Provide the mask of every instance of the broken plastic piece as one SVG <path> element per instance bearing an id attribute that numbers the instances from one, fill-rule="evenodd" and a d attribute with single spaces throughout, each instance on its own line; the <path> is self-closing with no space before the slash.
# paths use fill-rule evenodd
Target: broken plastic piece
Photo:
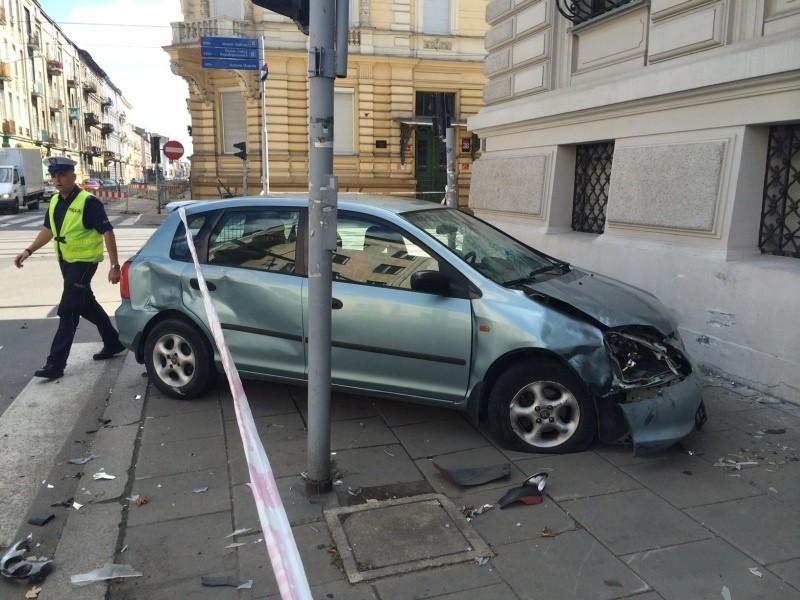
<path id="1" fill-rule="evenodd" d="M 64 507 L 69 507 L 71 506 L 74 499 L 75 498 L 71 497 L 70 498 L 56 502 L 50 505 L 53 507 L 59 506 Z"/>
<path id="2" fill-rule="evenodd" d="M 486 556 L 475 557 L 475 562 L 480 566 L 482 566 L 488 563 L 490 557 Z"/>
<path id="3" fill-rule="evenodd" d="M 434 462 L 433 464 L 442 475 L 449 481 L 458 485 L 465 486 L 472 486 L 479 485 L 510 476 L 511 470 L 511 464 L 507 463 L 485 467 L 454 469 L 444 469 Z"/>
<path id="4" fill-rule="evenodd" d="M 251 531 L 252 528 L 247 527 L 249 528 L 244 528 L 238 529 L 231 533 L 226 536 L 226 538 L 230 538 Z"/>
<path id="5" fill-rule="evenodd" d="M 202 493 L 207 492 L 209 488 L 208 486 L 206 486 L 202 487 L 193 489 L 193 493 Z"/>
<path id="6" fill-rule="evenodd" d="M 202 576 L 202 585 L 209 586 L 224 586 L 239 587 L 243 583 L 237 579 L 235 575 L 214 575 L 212 576 Z"/>
<path id="7" fill-rule="evenodd" d="M 111 480 L 115 479 L 115 476 L 109 474 L 103 471 L 101 471 L 94 474 L 93 477 L 94 480 Z"/>
<path id="8" fill-rule="evenodd" d="M 243 583 L 238 586 L 237 585 L 237 589 L 250 589 L 252 588 L 253 580 L 247 580 L 249 581 Z"/>
<path id="9" fill-rule="evenodd" d="M 541 503 L 542 499 L 542 492 L 546 484 L 548 476 L 548 472 L 539 472 L 526 479 L 522 486 L 510 489 L 505 495 L 498 500 L 498 503 L 502 509 L 511 504 L 519 501 L 529 505 L 535 505 Z"/>
<path id="10" fill-rule="evenodd" d="M 53 519 L 55 515 L 53 513 L 43 512 L 37 512 L 29 518 L 28 523 L 34 525 L 39 526 L 43 526 Z"/>
<path id="11" fill-rule="evenodd" d="M 91 455 L 87 457 L 70 459 L 67 462 L 70 464 L 83 465 L 94 459 L 99 457 Z"/>
<path id="12" fill-rule="evenodd" d="M 32 540 L 32 533 L 28 535 L 11 546 L 0 559 L 0 574 L 6 577 L 16 579 L 22 579 L 26 578 L 32 583 L 42 582 L 54 568 L 52 560 L 38 560 L 34 561 L 25 558 L 24 554 L 30 550 L 30 544 Z"/>
<path id="13" fill-rule="evenodd" d="M 764 575 L 759 570 L 757 567 L 753 567 L 749 568 L 749 570 L 752 574 L 758 576 L 758 577 L 762 577 Z"/>
<path id="14" fill-rule="evenodd" d="M 78 586 L 86 585 L 95 582 L 119 578 L 134 577 L 141 577 L 142 573 L 134 569 L 129 565 L 109 563 L 105 563 L 103 567 L 83 574 L 72 575 L 70 579 L 72 584 Z"/>

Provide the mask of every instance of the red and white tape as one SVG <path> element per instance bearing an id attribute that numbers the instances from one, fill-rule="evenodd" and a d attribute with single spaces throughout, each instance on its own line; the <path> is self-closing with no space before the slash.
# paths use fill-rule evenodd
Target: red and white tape
<path id="1" fill-rule="evenodd" d="M 187 223 L 185 209 L 180 207 L 179 214 L 185 228 L 188 246 L 192 256 L 199 286 L 214 339 L 219 350 L 233 399 L 238 426 L 243 443 L 250 476 L 252 490 L 269 556 L 282 599 L 287 600 L 311 600 L 312 597 L 304 569 L 276 483 L 272 469 L 258 434 L 242 383 L 223 335 L 219 319 L 210 297 L 206 283 L 199 265 L 192 235 Z"/>

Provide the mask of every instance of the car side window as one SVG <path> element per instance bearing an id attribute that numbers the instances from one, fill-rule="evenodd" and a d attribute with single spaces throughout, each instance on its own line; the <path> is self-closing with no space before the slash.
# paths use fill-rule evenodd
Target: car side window
<path id="1" fill-rule="evenodd" d="M 299 212 L 295 210 L 283 210 L 259 209 L 230 211 L 224 213 L 209 236 L 208 251 L 208 263 L 284 273 L 295 273 L 296 247 L 296 238 L 299 222 Z"/>
<path id="2" fill-rule="evenodd" d="M 360 218 L 339 214 L 337 221 L 337 248 L 332 257 L 333 276 L 335 280 L 411 290 L 411 277 L 413 273 L 422 270 L 439 270 L 438 262 L 430 254 L 407 237 L 397 228 Z"/>
<path id="3" fill-rule="evenodd" d="M 170 258 L 180 261 L 191 262 L 192 258 L 187 241 L 186 230 L 182 224 L 180 224 L 171 245 L 170 252 Z M 199 215 L 193 215 L 187 216 L 187 222 L 194 241 L 195 247 L 198 243 L 198 236 L 207 219 L 207 215 L 203 214 Z"/>

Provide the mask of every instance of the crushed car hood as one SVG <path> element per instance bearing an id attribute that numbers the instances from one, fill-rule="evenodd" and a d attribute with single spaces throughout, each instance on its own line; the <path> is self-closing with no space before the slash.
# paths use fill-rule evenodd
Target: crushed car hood
<path id="1" fill-rule="evenodd" d="M 633 325 L 653 326 L 666 337 L 677 328 L 677 322 L 658 299 L 643 290 L 608 277 L 571 267 L 570 271 L 562 275 L 539 282 L 529 284 L 525 287 L 533 293 L 534 298 L 538 296 L 571 306 L 609 328 Z"/>

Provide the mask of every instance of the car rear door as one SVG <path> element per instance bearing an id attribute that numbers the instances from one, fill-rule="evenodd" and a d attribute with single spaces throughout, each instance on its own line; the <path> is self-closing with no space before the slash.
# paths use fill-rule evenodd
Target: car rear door
<path id="1" fill-rule="evenodd" d="M 300 211 L 295 209 L 249 208 L 224 211 L 210 232 L 201 268 L 221 323 L 226 342 L 240 372 L 270 376 L 277 379 L 302 380 L 305 375 L 305 347 L 303 340 L 302 298 L 303 278 L 296 270 L 297 250 L 296 238 Z M 191 263 L 183 270 L 181 283 L 185 307 L 208 325 L 194 267 Z"/>
<path id="2" fill-rule="evenodd" d="M 411 290 L 410 280 L 413 273 L 422 270 L 440 270 L 439 262 L 398 228 L 366 219 L 361 216 L 340 212 L 337 227 L 339 245 L 333 256 L 331 378 L 332 384 L 370 392 L 449 403 L 461 401 L 466 394 L 471 361 L 472 325 L 471 305 L 467 297 L 448 297 Z"/>

